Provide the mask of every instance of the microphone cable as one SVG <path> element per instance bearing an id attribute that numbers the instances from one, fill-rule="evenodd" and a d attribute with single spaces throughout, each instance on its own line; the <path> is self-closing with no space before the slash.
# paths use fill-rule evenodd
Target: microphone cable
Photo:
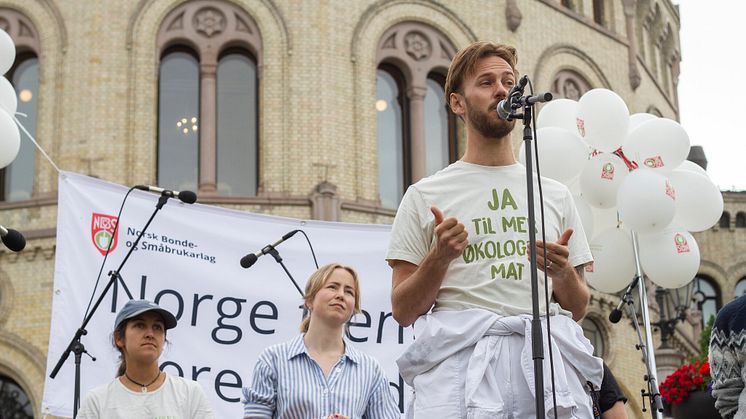
<path id="1" fill-rule="evenodd" d="M 550 301 L 548 287 L 548 278 L 546 270 L 547 258 L 547 253 L 545 227 L 545 217 L 543 191 L 539 164 L 538 141 L 536 123 L 536 112 L 532 112 L 532 128 L 534 140 L 534 150 L 536 173 L 538 188 L 542 241 L 544 244 L 543 249 L 544 267 L 544 287 L 545 297 L 547 338 L 550 366 L 550 374 L 551 378 L 554 415 L 555 419 L 557 419 L 557 406 L 553 357 L 550 312 Z M 534 95 L 533 83 L 528 78 L 528 84 L 530 95 Z"/>
<path id="2" fill-rule="evenodd" d="M 314 262 L 317 270 L 319 267 L 318 262 L 313 247 L 309 238 L 305 231 L 301 229 L 298 229 L 299 232 L 303 234 L 310 248 Z"/>
<path id="3" fill-rule="evenodd" d="M 110 251 L 112 245 L 116 236 L 120 222 L 120 218 L 123 211 L 123 208 L 130 194 L 136 187 L 131 187 L 127 192 L 121 204 L 117 215 L 117 219 L 115 227 L 112 235 L 112 239 L 110 240 L 108 245 L 97 276 L 93 291 L 92 292 L 83 319 L 87 317 L 93 299 L 100 281 L 101 275 Z"/>

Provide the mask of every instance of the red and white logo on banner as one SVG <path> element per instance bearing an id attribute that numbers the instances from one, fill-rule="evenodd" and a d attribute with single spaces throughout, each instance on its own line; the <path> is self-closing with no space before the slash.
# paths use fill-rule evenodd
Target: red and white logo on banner
<path id="1" fill-rule="evenodd" d="M 91 228 L 91 236 L 94 246 L 102 255 L 106 255 L 108 248 L 108 252 L 114 251 L 118 242 L 117 238 L 118 234 L 114 236 L 114 231 L 118 221 L 117 217 L 105 214 L 92 213 Z"/>

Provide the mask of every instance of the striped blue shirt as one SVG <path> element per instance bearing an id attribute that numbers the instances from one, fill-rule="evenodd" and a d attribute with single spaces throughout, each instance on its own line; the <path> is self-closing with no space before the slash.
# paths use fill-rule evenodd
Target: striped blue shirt
<path id="1" fill-rule="evenodd" d="M 375 359 L 354 349 L 349 341 L 345 338 L 345 351 L 326 378 L 321 368 L 310 356 L 304 343 L 302 334 L 292 340 L 266 348 L 261 354 L 255 366 L 251 388 L 243 388 L 244 418 L 256 418 L 319 419 L 337 413 L 356 419 L 397 419 L 401 416 L 382 369 Z"/>

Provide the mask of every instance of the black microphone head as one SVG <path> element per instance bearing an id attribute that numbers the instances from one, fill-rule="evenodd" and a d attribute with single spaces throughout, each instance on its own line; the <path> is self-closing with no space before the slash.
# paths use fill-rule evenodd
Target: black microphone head
<path id="1" fill-rule="evenodd" d="M 26 241 L 23 235 L 19 232 L 13 229 L 7 229 L 8 233 L 4 236 L 2 236 L 2 240 L 5 245 L 11 250 L 15 252 L 19 252 L 25 248 Z"/>
<path id="2" fill-rule="evenodd" d="M 193 204 L 197 201 L 197 197 L 196 193 L 191 191 L 186 190 L 184 191 L 180 191 L 178 194 L 178 199 L 185 203 L 189 204 Z"/>
<path id="3" fill-rule="evenodd" d="M 293 230 L 285 234 L 282 238 L 283 241 L 288 239 L 297 233 L 301 231 L 302 230 L 297 229 L 295 230 Z"/>
<path id="4" fill-rule="evenodd" d="M 618 309 L 614 308 L 611 312 L 608 317 L 610 322 L 615 324 L 619 322 L 622 316 L 622 311 Z"/>
<path id="5" fill-rule="evenodd" d="M 258 259 L 257 255 L 253 253 L 252 253 L 243 257 L 240 261 L 240 265 L 245 269 L 251 267 Z"/>

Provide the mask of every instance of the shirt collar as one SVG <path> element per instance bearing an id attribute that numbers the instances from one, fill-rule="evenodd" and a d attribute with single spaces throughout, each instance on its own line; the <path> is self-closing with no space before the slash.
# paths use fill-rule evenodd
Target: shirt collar
<path id="1" fill-rule="evenodd" d="M 303 339 L 303 334 L 294 337 L 289 345 L 288 356 L 288 360 L 292 359 L 302 354 L 305 354 L 310 357 L 309 355 Z M 360 354 L 346 337 L 342 337 L 345 345 L 345 351 L 343 356 L 357 364 L 360 362 Z"/>

